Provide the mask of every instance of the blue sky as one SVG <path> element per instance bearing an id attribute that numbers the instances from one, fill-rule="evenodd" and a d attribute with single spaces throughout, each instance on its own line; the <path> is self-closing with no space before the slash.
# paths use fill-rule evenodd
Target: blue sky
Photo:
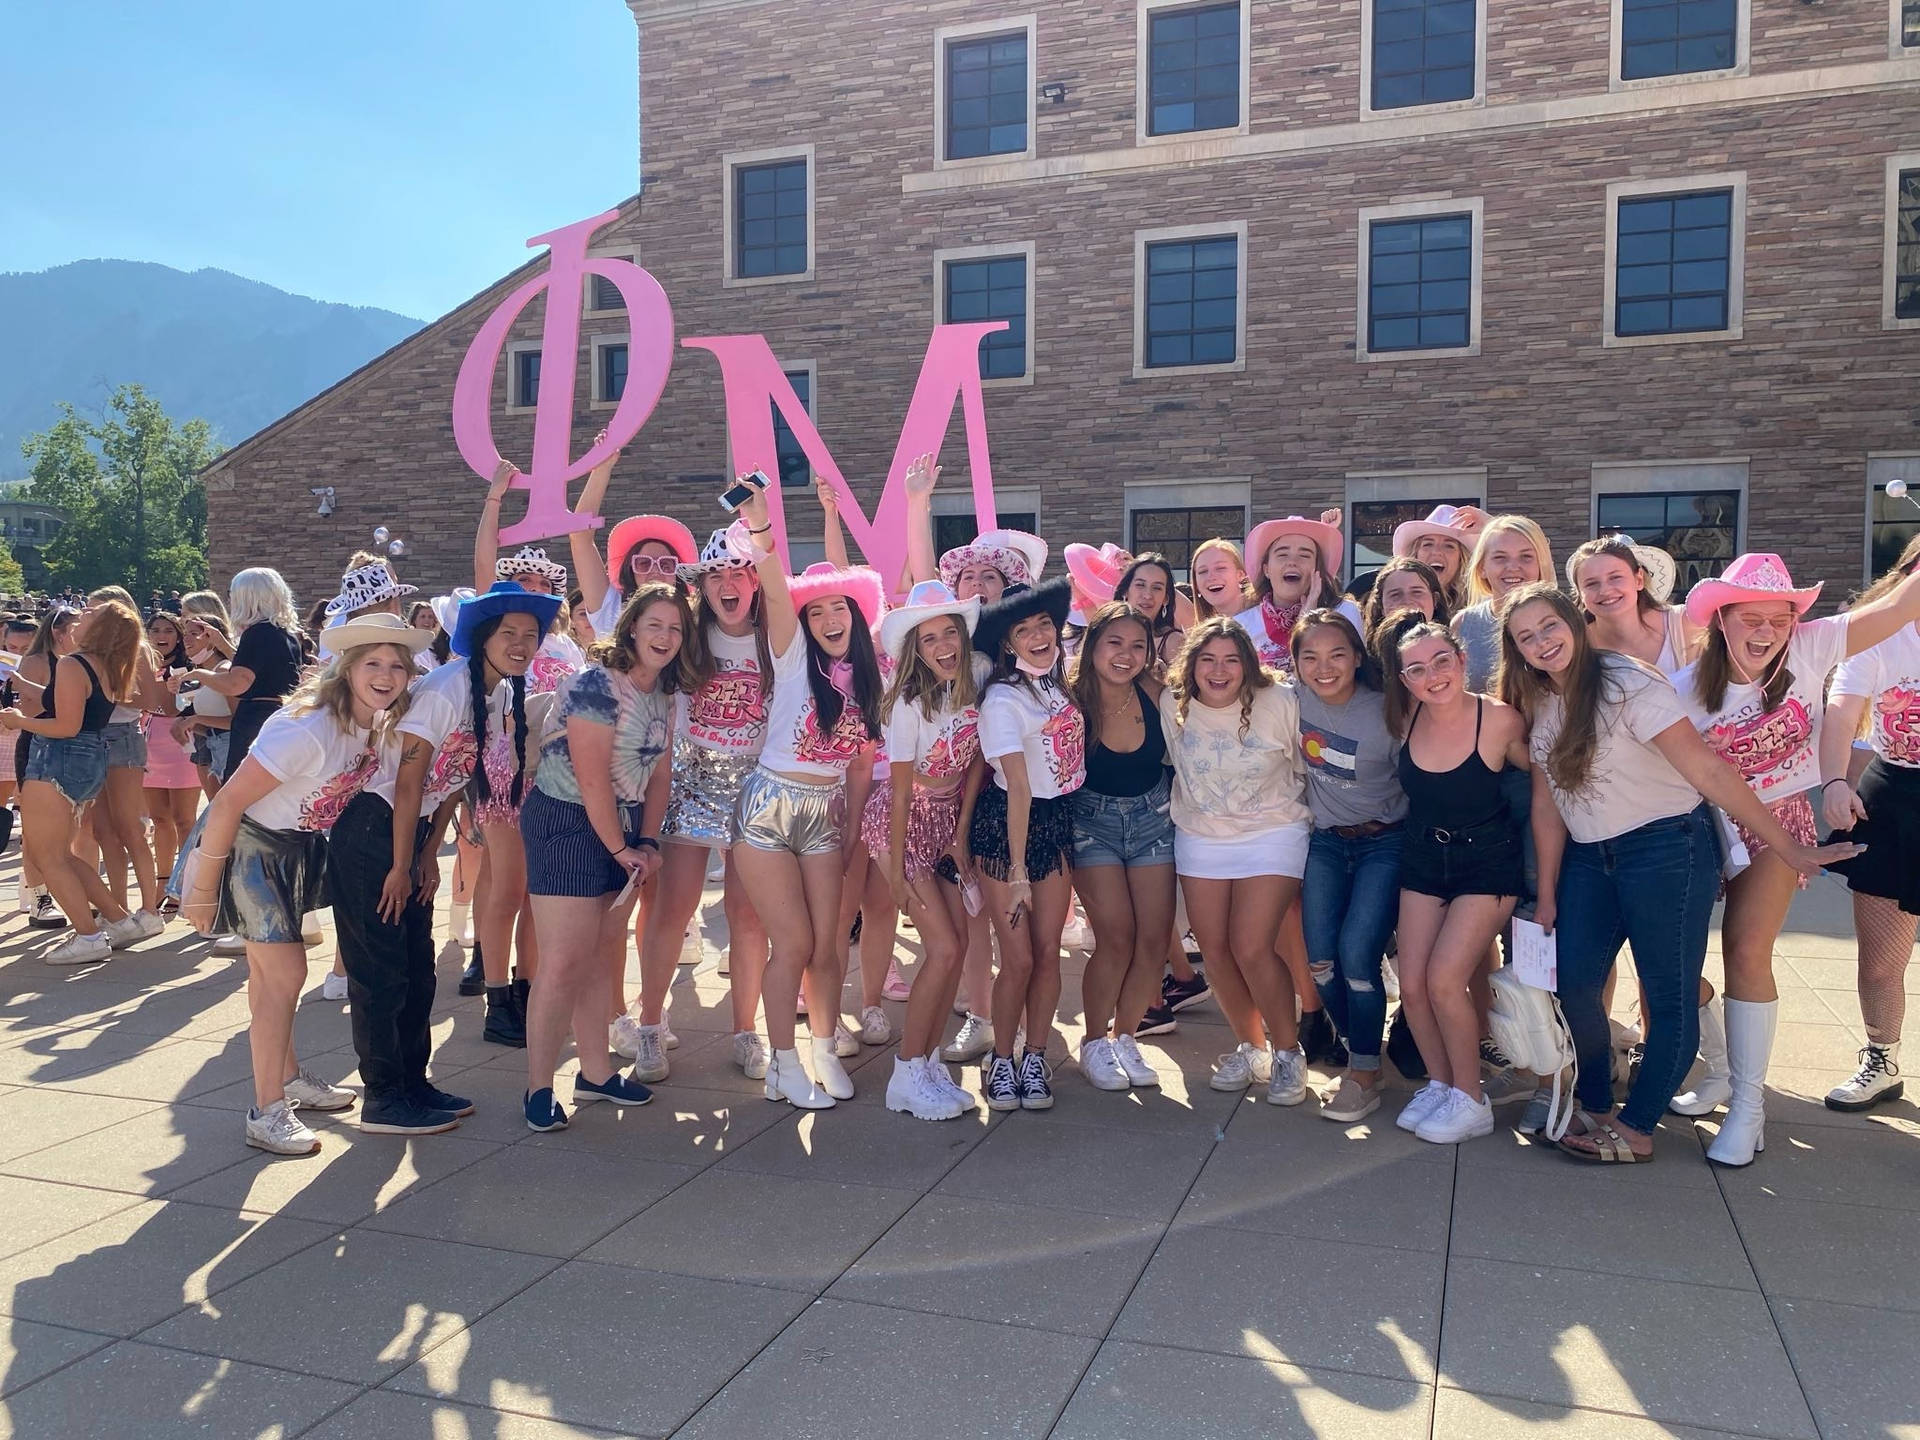
<path id="1" fill-rule="evenodd" d="M 624 0 L 324 0 L 314 5 L 238 0 L 0 0 L 0 93 L 11 132 L 0 168 L 0 270 L 37 270 L 84 257 L 150 260 L 189 270 L 210 265 L 320 299 L 374 305 L 430 320 L 528 258 L 525 237 L 606 209 L 638 189 L 636 29 Z"/>

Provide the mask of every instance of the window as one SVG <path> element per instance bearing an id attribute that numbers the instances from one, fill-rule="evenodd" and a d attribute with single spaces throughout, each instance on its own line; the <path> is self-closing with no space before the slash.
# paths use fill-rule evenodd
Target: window
<path id="1" fill-rule="evenodd" d="M 1478 203 L 1472 209 L 1430 214 L 1362 212 L 1363 333 L 1360 346 L 1362 358 L 1382 357 L 1393 353 L 1467 349 L 1477 344 L 1473 297 Z"/>
<path id="2" fill-rule="evenodd" d="M 1891 329 L 1920 325 L 1920 154 L 1894 155 L 1887 162 L 1887 211 L 1884 265 L 1883 327 Z"/>
<path id="3" fill-rule="evenodd" d="M 1735 490 L 1602 495 L 1598 497 L 1598 533 L 1626 533 L 1637 542 L 1667 551 L 1678 562 L 1679 576 L 1672 600 L 1679 601 L 1696 581 L 1719 574 L 1735 555 L 1741 495 Z"/>
<path id="4" fill-rule="evenodd" d="M 623 396 L 628 374 L 629 346 L 626 340 L 601 340 L 596 338 L 593 345 L 593 368 L 594 402 L 599 405 L 615 405 Z"/>
<path id="5" fill-rule="evenodd" d="M 1897 22 L 1898 28 L 1898 44 L 1904 49 L 1920 49 L 1920 0 L 1898 0 Z"/>
<path id="6" fill-rule="evenodd" d="M 537 406 L 541 366 L 541 352 L 537 349 L 511 351 L 513 397 L 512 404 L 514 408 L 532 408 Z"/>
<path id="7" fill-rule="evenodd" d="M 1896 564 L 1906 545 L 1920 534 L 1920 456 L 1875 456 L 1868 459 L 1869 502 L 1866 567 L 1863 582 L 1870 582 Z M 1909 487 L 1907 492 L 1891 497 L 1886 490 L 1891 481 L 1899 481 Z"/>
<path id="8" fill-rule="evenodd" d="M 935 554 L 940 555 L 974 540 L 980 534 L 977 519 L 971 509 L 971 495 L 967 497 L 969 508 L 965 513 L 936 514 L 933 518 Z M 1002 509 L 996 504 L 997 528 L 1021 530 L 1037 534 L 1037 512 Z"/>
<path id="9" fill-rule="evenodd" d="M 1622 82 L 1736 69 L 1741 63 L 1743 0 L 1615 0 L 1617 17 L 1618 75 Z"/>
<path id="10" fill-rule="evenodd" d="M 1138 509 L 1131 512 L 1129 550 L 1136 554 L 1146 551 L 1157 551 L 1166 555 L 1179 578 L 1184 579 L 1190 570 L 1193 551 L 1207 539 L 1220 538 L 1241 543 L 1245 538 L 1246 521 L 1244 508 L 1235 506 L 1174 509 Z"/>
<path id="11" fill-rule="evenodd" d="M 936 258 L 943 268 L 942 321 L 948 323 L 1006 319 L 1009 329 L 987 335 L 980 346 L 980 374 L 983 381 L 1019 379 L 1030 374 L 1030 252 L 960 258 Z"/>
<path id="12" fill-rule="evenodd" d="M 1024 154 L 1029 148 L 1030 107 L 1033 88 L 1028 76 L 1029 36 L 1023 32 L 947 41 L 945 52 L 945 159 L 957 160 L 1004 154 Z"/>
<path id="13" fill-rule="evenodd" d="M 1136 306 L 1138 311 L 1135 375 L 1172 367 L 1243 368 L 1244 290 L 1240 278 L 1240 259 L 1245 243 L 1245 225 L 1236 223 L 1226 234 L 1206 227 L 1189 227 L 1168 231 L 1142 232 L 1136 236 Z"/>
<path id="14" fill-rule="evenodd" d="M 1370 0 L 1370 82 L 1367 108 L 1377 110 L 1470 100 L 1478 94 L 1478 0 Z"/>
<path id="15" fill-rule="evenodd" d="M 773 424 L 778 473 L 777 478 L 784 490 L 790 487 L 811 485 L 812 477 L 810 463 L 797 438 L 777 407 L 773 406 Z M 814 373 L 811 368 L 783 372 L 809 417 L 814 417 Z"/>
<path id="16" fill-rule="evenodd" d="M 751 286 L 812 280 L 815 250 L 814 146 L 808 144 L 769 150 L 728 154 L 722 157 L 723 253 L 723 286 Z"/>
<path id="17" fill-rule="evenodd" d="M 1440 504 L 1480 506 L 1479 495 L 1459 493 L 1450 497 L 1356 501 L 1351 506 L 1351 524 L 1349 564 L 1351 574 L 1356 576 L 1377 569 L 1393 557 L 1392 539 L 1395 529 L 1403 523 L 1424 519 Z"/>
<path id="18" fill-rule="evenodd" d="M 1607 344 L 1690 335 L 1738 337 L 1741 329 L 1741 284 L 1745 177 L 1721 176 L 1696 185 L 1683 181 L 1659 185 L 1610 186 L 1609 264 L 1606 274 Z"/>
<path id="19" fill-rule="evenodd" d="M 1151 10 L 1145 13 L 1146 135 L 1158 136 L 1241 127 L 1242 120 L 1243 30 L 1242 4 L 1234 3 Z"/>
<path id="20" fill-rule="evenodd" d="M 615 284 L 603 276 L 593 275 L 589 277 L 590 288 L 590 310 L 598 312 L 623 312 L 626 308 L 624 297 Z"/>

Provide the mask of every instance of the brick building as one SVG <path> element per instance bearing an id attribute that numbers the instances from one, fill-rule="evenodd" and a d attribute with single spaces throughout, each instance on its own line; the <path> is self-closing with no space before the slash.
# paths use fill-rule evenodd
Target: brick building
<path id="1" fill-rule="evenodd" d="M 1844 592 L 1920 524 L 1920 508 L 1882 493 L 1920 468 L 1920 0 L 931 0 L 627 0 L 638 21 L 644 148 L 641 189 L 600 247 L 641 261 L 672 297 L 679 335 L 764 332 L 807 399 L 840 465 L 870 501 L 891 455 L 931 324 L 939 319 L 1010 318 L 1015 330 L 982 348 L 993 459 L 1003 518 L 1030 517 L 1052 540 L 1111 538 L 1172 553 L 1272 514 L 1345 505 L 1364 566 L 1399 519 L 1446 499 L 1533 514 L 1561 553 L 1602 526 L 1675 548 L 1690 580 L 1740 549 L 1775 549 Z M 378 522 L 411 542 L 410 575 L 434 586 L 460 579 L 482 488 L 453 452 L 448 411 L 460 355 L 517 273 L 226 456 L 210 474 L 216 570 L 273 559 L 310 595 Z M 668 507 L 704 534 L 727 459 L 718 369 L 710 355 L 682 350 L 661 403 L 616 472 L 611 513 Z M 590 292 L 577 362 L 581 446 L 624 375 L 624 314 Z M 520 323 L 497 384 L 511 403 L 542 364 L 537 302 Z M 940 507 L 943 545 L 969 529 L 957 422 Z M 525 454 L 531 414 L 508 403 L 498 434 Z M 818 528 L 804 489 L 786 503 L 797 536 Z M 335 486 L 334 514 L 315 516 L 313 485 Z"/>

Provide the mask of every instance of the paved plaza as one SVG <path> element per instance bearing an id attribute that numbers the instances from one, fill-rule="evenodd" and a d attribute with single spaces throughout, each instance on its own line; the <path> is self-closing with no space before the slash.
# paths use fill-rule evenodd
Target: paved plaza
<path id="1" fill-rule="evenodd" d="M 1845 890 L 1825 877 L 1800 899 L 1778 950 L 1781 1008 L 1766 1155 L 1747 1171 L 1710 1169 L 1701 1152 L 1711 1126 L 1669 1119 L 1654 1165 L 1624 1172 L 1579 1166 L 1502 1131 L 1456 1148 L 1432 1148 L 1393 1128 L 1390 1106 L 1352 1128 L 1206 1088 L 1210 1061 L 1228 1042 L 1211 1004 L 1143 1046 L 1166 1080 L 1160 1092 L 1095 1093 L 1057 1047 L 1056 1109 L 925 1124 L 883 1109 L 888 1049 L 852 1060 L 859 1097 L 821 1115 L 770 1104 L 727 1061 L 728 1012 L 714 929 L 675 986 L 673 1075 L 644 1110 L 587 1109 L 564 1134 L 530 1135 L 520 1118 L 523 1055 L 481 1043 L 482 1001 L 455 996 L 459 951 L 442 954 L 435 1078 L 480 1106 L 456 1134 L 413 1141 L 359 1136 L 351 1117 L 315 1117 L 324 1150 L 310 1160 L 269 1159 L 242 1146 L 240 1113 L 250 1100 L 243 962 L 215 958 L 185 929 L 92 970 L 52 970 L 37 959 L 53 940 L 12 913 L 16 856 L 0 872 L 0 1303 L 0 1436 L 538 1439 L 599 1436 L 1202 1439 L 1225 1437 L 1759 1436 L 1907 1440 L 1920 1434 L 1920 1108 L 1899 1102 L 1863 1119 L 1820 1106 L 1861 1042 Z M 321 1000 L 329 934 L 295 1027 L 302 1062 L 329 1080 L 357 1083 L 345 1006 Z M 1062 1016 L 1076 1017 L 1079 954 L 1071 954 Z M 714 891 L 699 923 L 723 924 Z"/>

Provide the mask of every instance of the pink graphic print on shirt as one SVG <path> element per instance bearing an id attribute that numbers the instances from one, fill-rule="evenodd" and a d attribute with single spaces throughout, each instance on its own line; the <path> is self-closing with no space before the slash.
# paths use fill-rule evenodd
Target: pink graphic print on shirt
<path id="1" fill-rule="evenodd" d="M 798 762 L 824 768 L 843 769 L 872 743 L 862 722 L 860 708 L 850 699 L 844 699 L 841 716 L 831 733 L 823 734 L 817 722 L 816 708 L 810 698 L 802 709 L 793 740 L 793 753 Z"/>
<path id="2" fill-rule="evenodd" d="M 688 700 L 688 732 L 694 739 L 733 749 L 749 749 L 767 724 L 767 710 L 757 663 L 734 667 L 723 667 Z"/>
<path id="3" fill-rule="evenodd" d="M 1053 713 L 1042 729 L 1049 769 L 1056 787 L 1063 793 L 1070 793 L 1084 784 L 1086 751 L 1084 718 L 1076 707 L 1069 703 Z"/>
<path id="4" fill-rule="evenodd" d="M 361 753 L 346 770 L 332 777 L 314 793 L 305 799 L 301 806 L 299 828 L 306 831 L 326 832 L 331 830 L 348 803 L 359 795 L 376 774 L 379 765 L 375 753 L 370 749 Z"/>
<path id="5" fill-rule="evenodd" d="M 1885 757 L 1891 762 L 1911 766 L 1920 766 L 1920 692 L 1904 686 L 1891 686 L 1875 696 L 1874 713 L 1883 738 Z"/>
<path id="6" fill-rule="evenodd" d="M 1812 742 L 1813 723 L 1802 701 L 1790 696 L 1778 709 L 1743 721 L 1711 726 L 1705 735 L 1710 746 L 1740 772 L 1757 794 L 1763 797 L 1783 778 L 1785 773 Z"/>
<path id="7" fill-rule="evenodd" d="M 921 770 L 928 779 L 945 779 L 964 774 L 980 751 L 977 709 L 967 708 L 935 741 L 926 754 Z"/>
<path id="8" fill-rule="evenodd" d="M 554 692 L 575 672 L 575 668 L 563 657 L 539 654 L 533 660 L 528 674 L 527 689 L 529 694 L 542 695 Z"/>
<path id="9" fill-rule="evenodd" d="M 424 788 L 424 797 L 435 805 L 465 787 L 473 775 L 479 758 L 478 746 L 471 728 L 457 728 L 446 737 L 430 766 Z"/>

